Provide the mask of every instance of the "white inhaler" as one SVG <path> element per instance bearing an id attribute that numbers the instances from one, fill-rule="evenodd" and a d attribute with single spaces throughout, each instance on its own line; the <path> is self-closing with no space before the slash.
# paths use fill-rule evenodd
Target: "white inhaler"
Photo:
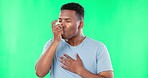
<path id="1" fill-rule="evenodd" d="M 55 26 L 59 24 L 60 25 L 62 24 L 58 21 L 55 23 Z"/>

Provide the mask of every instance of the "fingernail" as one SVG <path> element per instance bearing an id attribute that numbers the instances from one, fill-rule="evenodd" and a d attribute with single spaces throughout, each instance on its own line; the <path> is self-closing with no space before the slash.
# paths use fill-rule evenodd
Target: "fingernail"
<path id="1" fill-rule="evenodd" d="M 59 57 L 62 58 L 62 56 Z"/>

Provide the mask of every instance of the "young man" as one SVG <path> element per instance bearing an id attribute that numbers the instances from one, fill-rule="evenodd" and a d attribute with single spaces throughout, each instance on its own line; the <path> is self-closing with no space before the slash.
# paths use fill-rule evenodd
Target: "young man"
<path id="1" fill-rule="evenodd" d="M 82 31 L 84 22 L 83 20 L 84 18 L 84 9 L 80 4 L 76 3 L 67 3 L 62 6 L 58 21 L 61 24 L 54 25 L 57 21 L 53 21 L 52 24 L 52 30 L 54 37 L 54 38 L 50 40 L 45 44 L 42 55 L 41 56 L 37 62 L 35 67 L 36 69 L 36 75 L 40 77 L 44 77 L 49 71 L 50 73 L 50 78 L 113 78 L 113 71 L 109 55 L 107 49 L 103 43 L 93 40 L 90 38 L 84 36 Z"/>

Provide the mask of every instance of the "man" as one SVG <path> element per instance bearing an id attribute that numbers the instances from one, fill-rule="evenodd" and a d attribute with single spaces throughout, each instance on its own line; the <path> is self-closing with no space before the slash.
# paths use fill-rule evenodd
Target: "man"
<path id="1" fill-rule="evenodd" d="M 52 30 L 54 37 L 54 38 L 50 40 L 45 44 L 42 55 L 41 56 L 37 62 L 36 65 L 36 75 L 40 77 L 44 77 L 49 71 L 50 73 L 50 78 L 113 78 L 113 71 L 109 55 L 107 49 L 103 43 L 93 40 L 90 38 L 84 36 L 82 30 L 84 22 L 83 20 L 84 18 L 84 9 L 80 4 L 76 3 L 67 3 L 62 6 L 58 21 L 61 24 L 54 25 L 57 21 L 53 21 L 52 24 Z"/>

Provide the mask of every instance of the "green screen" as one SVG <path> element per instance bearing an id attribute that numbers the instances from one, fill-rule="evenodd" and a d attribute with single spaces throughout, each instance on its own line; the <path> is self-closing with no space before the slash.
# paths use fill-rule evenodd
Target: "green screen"
<path id="1" fill-rule="evenodd" d="M 48 39 L 52 38 L 51 21 L 56 20 L 59 14 L 61 5 L 71 1 L 80 3 L 85 9 L 85 17 L 84 34 L 89 37 L 102 42 L 107 46 L 110 54 L 114 71 L 115 78 L 148 78 L 148 56 L 147 58 L 148 52 L 148 0 L 0 0 L 0 78 L 38 78 L 35 74 L 35 64 L 41 53 L 44 45 Z M 51 74 L 49 74 L 44 78 L 49 78 Z"/>

